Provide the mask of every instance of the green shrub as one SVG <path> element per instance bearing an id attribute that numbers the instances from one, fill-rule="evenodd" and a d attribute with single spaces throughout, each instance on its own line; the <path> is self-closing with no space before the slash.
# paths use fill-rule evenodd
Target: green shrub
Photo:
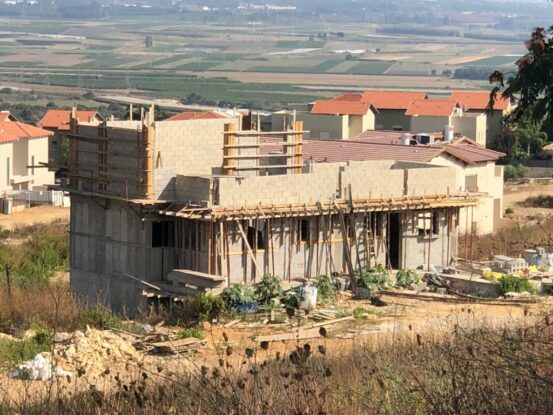
<path id="1" fill-rule="evenodd" d="M 369 292 L 376 292 L 386 288 L 391 285 L 387 270 L 383 267 L 379 265 L 373 268 L 365 268 L 355 273 L 357 286 L 359 288 L 364 288 L 369 290 Z"/>
<path id="2" fill-rule="evenodd" d="M 336 295 L 336 287 L 334 283 L 331 278 L 325 275 L 319 275 L 316 280 L 317 294 L 322 303 L 331 301 L 335 299 Z"/>
<path id="3" fill-rule="evenodd" d="M 0 313 L 0 333 L 8 333 L 12 330 L 13 326 L 13 324 L 10 318 L 6 315 L 2 313 Z"/>
<path id="4" fill-rule="evenodd" d="M 180 330 L 179 335 L 180 338 L 188 338 L 192 337 L 200 339 L 204 339 L 204 334 L 201 327 L 197 326 L 192 326 L 194 327 L 183 328 L 185 329 Z"/>
<path id="5" fill-rule="evenodd" d="M 195 303 L 196 303 L 199 316 L 199 320 L 218 320 L 225 311 L 227 307 L 223 299 L 219 296 L 214 296 L 202 293 L 195 297 Z"/>
<path id="6" fill-rule="evenodd" d="M 518 165 L 508 165 L 504 166 L 504 179 L 507 180 L 513 180 L 522 178 L 527 174 L 528 168 L 521 164 L 516 164 Z"/>
<path id="7" fill-rule="evenodd" d="M 536 290 L 534 286 L 526 279 L 511 275 L 503 275 L 498 279 L 499 287 L 499 293 L 502 295 L 508 292 L 514 292 L 518 293 L 525 292 L 534 293 Z"/>
<path id="8" fill-rule="evenodd" d="M 505 214 L 512 214 L 514 213 L 514 209 L 509 207 L 510 208 L 506 208 L 505 210 Z"/>
<path id="9" fill-rule="evenodd" d="M 32 359 L 39 353 L 45 352 L 51 350 L 53 342 L 53 336 L 51 332 L 41 330 L 36 335 L 29 339 L 23 340 L 8 340 L 0 339 L 0 367 L 7 367 L 11 369 L 21 362 Z"/>
<path id="10" fill-rule="evenodd" d="M 99 330 L 118 329 L 122 328 L 122 323 L 120 318 L 112 313 L 108 310 L 100 308 L 96 308 L 83 311 L 79 316 L 79 325 L 83 327 L 88 326 Z"/>
<path id="11" fill-rule="evenodd" d="M 280 302 L 285 308 L 290 309 L 298 309 L 300 301 L 299 296 L 297 292 L 293 290 L 291 290 L 286 292 Z"/>
<path id="12" fill-rule="evenodd" d="M 409 287 L 413 284 L 415 284 L 419 282 L 419 280 L 418 276 L 416 272 L 411 270 L 401 270 L 397 272 L 396 277 L 396 286 L 404 288 L 408 288 Z"/>
<path id="13" fill-rule="evenodd" d="M 246 304 L 251 304 L 255 302 L 254 295 L 250 288 L 244 285 L 240 284 L 232 284 L 231 286 L 224 289 L 220 296 L 226 305 L 229 309 L 233 309 L 241 305 Z"/>
<path id="14" fill-rule="evenodd" d="M 260 282 L 255 286 L 255 295 L 257 299 L 260 303 L 265 304 L 273 299 L 277 297 L 281 294 L 281 281 L 279 277 L 271 274 L 264 274 Z"/>

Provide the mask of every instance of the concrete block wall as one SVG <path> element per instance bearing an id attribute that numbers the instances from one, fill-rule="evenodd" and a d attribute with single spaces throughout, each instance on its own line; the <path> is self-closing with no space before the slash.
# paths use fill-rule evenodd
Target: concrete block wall
<path id="1" fill-rule="evenodd" d="M 404 171 L 393 169 L 394 161 L 371 161 L 369 162 L 349 162 L 347 166 L 341 168 L 340 179 L 340 185 L 342 198 L 349 198 L 349 189 L 351 186 L 352 196 L 353 199 L 377 199 L 381 197 L 400 197 L 404 195 Z"/>
<path id="2" fill-rule="evenodd" d="M 213 202 L 213 193 L 212 189 L 214 180 L 210 177 L 177 175 L 175 183 L 176 189 L 176 200 L 184 202 L 189 202 L 203 206 L 211 206 Z"/>
<path id="3" fill-rule="evenodd" d="M 155 132 L 154 169 L 154 184 L 156 196 L 161 199 L 174 200 L 176 196 L 174 179 L 178 175 L 208 175 L 220 173 L 223 162 L 224 126 L 230 122 L 237 122 L 227 119 L 215 119 L 211 120 L 171 121 L 161 121 L 154 124 Z"/>
<path id="4" fill-rule="evenodd" d="M 457 183 L 457 174 L 455 168 L 435 168 L 431 169 L 427 168 L 425 169 L 409 169 L 405 170 L 405 190 L 405 194 L 410 196 L 415 195 L 435 195 L 440 194 L 444 195 L 449 193 L 453 194 Z"/>
<path id="5" fill-rule="evenodd" d="M 452 168 L 423 165 L 424 168 L 396 168 L 394 161 L 363 161 L 359 162 L 315 164 L 312 173 L 251 177 L 216 177 L 219 198 L 217 199 L 220 206 L 249 206 L 261 204 L 307 203 L 328 200 L 334 198 L 349 198 L 349 189 L 351 188 L 353 199 L 377 199 L 383 197 L 401 197 L 405 195 L 427 195 L 452 193 L 456 187 L 456 171 Z M 178 197 L 185 197 L 184 193 Z"/>
<path id="6" fill-rule="evenodd" d="M 249 177 L 217 177 L 219 194 L 219 206 L 250 206 L 262 203 L 266 205 L 274 204 L 297 203 L 315 202 L 328 199 L 335 195 L 338 183 L 338 175 L 336 169 L 316 171 L 310 174 L 297 174 Z"/>

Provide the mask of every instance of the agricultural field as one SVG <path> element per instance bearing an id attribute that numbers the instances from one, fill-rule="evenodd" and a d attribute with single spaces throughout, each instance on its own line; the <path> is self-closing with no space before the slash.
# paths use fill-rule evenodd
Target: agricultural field
<path id="1" fill-rule="evenodd" d="M 333 95 L 335 86 L 345 90 L 359 88 L 388 88 L 431 89 L 438 92 L 453 89 L 469 89 L 490 88 L 485 77 L 475 80 L 457 79 L 454 72 L 460 68 L 484 68 L 484 74 L 499 68 L 507 72 L 524 50 L 523 42 L 479 39 L 467 37 L 451 37 L 381 32 L 379 25 L 337 24 L 330 33 L 325 26 L 312 21 L 300 26 L 245 21 L 234 24 L 182 21 L 177 17 L 165 19 L 133 17 L 128 19 L 104 19 L 95 21 L 3 19 L 0 23 L 0 81 L 8 86 L 19 86 L 33 89 L 35 85 L 72 87 L 78 92 L 113 89 L 135 96 L 182 99 L 194 93 L 207 103 L 217 105 L 252 106 L 258 109 L 301 108 L 316 97 Z M 507 35 L 496 30 L 490 33 L 495 36 Z"/>

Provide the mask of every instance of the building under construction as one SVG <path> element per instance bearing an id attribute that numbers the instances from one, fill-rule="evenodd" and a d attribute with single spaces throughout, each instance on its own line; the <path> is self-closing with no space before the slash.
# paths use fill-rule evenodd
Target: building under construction
<path id="1" fill-rule="evenodd" d="M 100 302 L 119 310 L 136 311 L 147 304 L 148 298 L 183 295 L 193 289 L 205 290 L 220 288 L 232 283 L 254 284 L 265 272 L 277 275 L 284 280 L 328 274 L 351 275 L 356 269 L 380 263 L 394 269 L 447 265 L 457 251 L 460 210 L 467 212 L 477 205 L 479 195 L 458 190 L 458 172 L 455 168 L 411 161 L 422 150 L 412 146 L 402 146 L 405 161 L 383 160 L 349 160 L 334 162 L 313 162 L 303 151 L 303 126 L 292 118 L 281 132 L 259 132 L 259 121 L 250 117 L 172 121 L 155 121 L 151 109 L 138 121 L 110 121 L 95 125 L 80 124 L 74 112 L 68 133 L 71 152 L 68 181 L 61 187 L 71 193 L 71 288 L 91 303 Z"/>

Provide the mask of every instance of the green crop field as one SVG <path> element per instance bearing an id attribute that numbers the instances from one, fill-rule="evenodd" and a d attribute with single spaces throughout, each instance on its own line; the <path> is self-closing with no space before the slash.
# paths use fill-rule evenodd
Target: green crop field
<path id="1" fill-rule="evenodd" d="M 447 38 L 417 34 L 381 36 L 376 27 L 360 23 L 333 23 L 331 31 L 311 21 L 301 25 L 266 21 L 262 24 L 251 25 L 235 16 L 227 22 L 184 21 L 178 16 L 148 17 L 135 15 L 87 22 L 78 20 L 18 19 L 7 18 L 0 20 L 0 76 L 4 84 L 18 86 L 26 84 L 47 88 L 64 87 L 69 95 L 74 88 L 79 95 L 89 90 L 121 90 L 140 96 L 180 99 L 196 93 L 198 102 L 223 103 L 228 106 L 250 104 L 258 108 L 301 107 L 320 96 L 331 96 L 336 88 L 426 88 L 439 89 L 488 87 L 487 81 L 459 81 L 443 74 L 444 70 L 450 71 L 469 66 L 504 68 L 516 60 L 516 55 L 524 53 L 524 45 L 483 39 Z M 496 31 L 498 36 L 510 33 Z M 146 37 L 152 40 L 147 46 Z"/>
<path id="2" fill-rule="evenodd" d="M 493 57 L 485 58 L 468 63 L 469 66 L 488 67 L 493 68 L 501 66 L 513 65 L 519 58 L 518 56 L 495 56 Z"/>

